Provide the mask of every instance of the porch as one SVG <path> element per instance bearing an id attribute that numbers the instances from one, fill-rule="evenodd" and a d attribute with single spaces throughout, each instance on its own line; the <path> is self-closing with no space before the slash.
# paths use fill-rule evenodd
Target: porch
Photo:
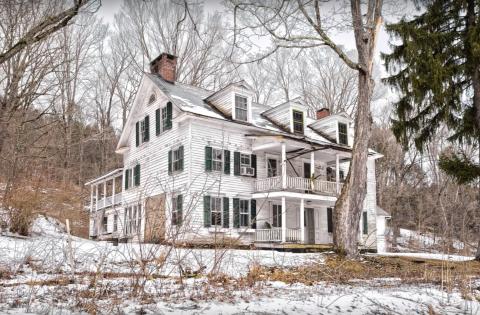
<path id="1" fill-rule="evenodd" d="M 122 197 L 123 169 L 117 169 L 100 177 L 90 181 L 84 185 L 91 185 L 91 203 L 90 210 L 95 211 L 119 205 L 122 203 Z"/>
<path id="2" fill-rule="evenodd" d="M 343 187 L 343 183 L 336 182 L 317 179 L 305 178 L 298 177 L 286 176 L 286 184 L 285 189 L 289 190 L 293 190 L 306 191 L 314 193 L 323 193 L 331 196 L 335 196 L 339 195 Z M 282 184 L 283 176 L 277 176 L 268 178 L 254 181 L 254 191 L 257 192 L 268 191 L 272 191 L 276 190 L 283 189 Z"/>
<path id="3" fill-rule="evenodd" d="M 259 206 L 257 213 L 257 224 L 252 240 L 256 247 L 268 247 L 283 248 L 287 245 L 291 246 L 296 245 L 328 245 L 333 243 L 332 233 L 333 231 L 333 207 L 337 198 L 333 196 L 328 196 L 305 193 L 285 191 L 270 192 L 256 193 L 252 194 L 252 198 L 257 200 L 257 206 Z"/>

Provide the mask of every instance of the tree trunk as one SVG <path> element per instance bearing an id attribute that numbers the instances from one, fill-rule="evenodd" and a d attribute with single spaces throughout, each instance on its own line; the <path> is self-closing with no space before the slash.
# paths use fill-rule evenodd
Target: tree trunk
<path id="1" fill-rule="evenodd" d="M 365 73 L 359 70 L 359 97 L 357 110 L 355 120 L 355 131 L 353 153 L 349 171 L 340 196 L 337 201 L 334 208 L 334 233 L 333 238 L 334 246 L 334 250 L 349 257 L 356 257 L 358 254 L 358 241 L 359 225 L 367 189 L 367 172 L 368 146 L 370 137 L 372 120 L 370 110 L 371 91 L 373 90 L 373 84 L 370 77 L 370 72 Z"/>

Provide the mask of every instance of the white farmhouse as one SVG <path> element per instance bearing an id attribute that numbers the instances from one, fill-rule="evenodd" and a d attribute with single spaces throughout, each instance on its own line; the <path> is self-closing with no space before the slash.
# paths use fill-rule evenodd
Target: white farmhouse
<path id="1" fill-rule="evenodd" d="M 299 97 L 274 107 L 257 104 L 252 101 L 253 89 L 242 80 L 215 92 L 173 81 L 177 57 L 167 54 L 163 54 L 151 62 L 151 73 L 143 76 L 132 108 L 115 153 L 123 155 L 124 166 L 87 183 L 91 188 L 90 237 L 98 239 L 118 239 L 122 242 L 212 243 L 233 242 L 264 248 L 289 249 L 316 249 L 332 243 L 333 208 L 349 166 L 354 138 L 352 118 L 345 113 L 330 115 L 327 109 L 318 111 L 315 118 L 307 117 L 308 107 Z M 384 235 L 377 235 L 377 224 L 384 226 L 388 214 L 376 206 L 375 159 L 383 156 L 370 150 L 367 189 L 358 237 L 360 246 L 376 249 L 378 240 L 384 242 Z M 378 248 L 385 249 L 383 242 Z"/>

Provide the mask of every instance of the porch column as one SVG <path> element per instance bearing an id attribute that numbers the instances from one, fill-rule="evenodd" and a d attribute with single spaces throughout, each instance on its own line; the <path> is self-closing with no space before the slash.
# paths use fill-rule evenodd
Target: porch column
<path id="1" fill-rule="evenodd" d="M 282 142 L 282 188 L 285 189 L 287 188 L 287 179 L 286 174 L 287 176 L 286 165 L 286 144 Z M 284 211 L 283 207 L 282 210 Z"/>
<path id="2" fill-rule="evenodd" d="M 104 199 L 103 197 L 104 201 L 104 206 L 106 205 L 105 203 L 105 199 L 107 199 L 107 181 L 105 181 L 103 182 L 104 190 Z"/>
<path id="3" fill-rule="evenodd" d="M 282 233 L 282 243 L 286 243 L 286 206 L 285 197 L 282 197 Z"/>
<path id="4" fill-rule="evenodd" d="M 96 189 L 96 205 L 95 209 L 98 210 L 97 207 L 98 202 L 99 198 L 99 193 L 98 184 L 95 185 Z"/>
<path id="5" fill-rule="evenodd" d="M 340 193 L 339 182 L 340 184 L 339 174 L 340 176 L 339 163 L 339 155 L 337 154 L 335 154 L 336 160 L 336 185 L 337 193 Z"/>
<path id="6" fill-rule="evenodd" d="M 91 201 L 90 199 L 91 203 L 90 212 L 93 212 L 94 211 L 93 204 L 93 198 L 94 200 L 93 195 L 94 191 L 93 190 L 93 185 L 91 185 L 91 199 L 90 197 Z"/>
<path id="7" fill-rule="evenodd" d="M 300 207 L 300 224 L 301 230 L 300 239 L 300 243 L 303 244 L 305 243 L 305 236 L 304 234 L 305 230 L 304 213 L 304 200 L 302 197 Z"/>
<path id="8" fill-rule="evenodd" d="M 310 154 L 310 166 L 311 172 L 310 176 L 311 180 L 311 185 L 312 191 L 315 191 L 315 164 L 314 153 L 313 150 Z"/>
<path id="9" fill-rule="evenodd" d="M 113 207 L 115 203 L 115 177 L 113 177 L 112 184 L 112 198 L 111 203 Z"/>

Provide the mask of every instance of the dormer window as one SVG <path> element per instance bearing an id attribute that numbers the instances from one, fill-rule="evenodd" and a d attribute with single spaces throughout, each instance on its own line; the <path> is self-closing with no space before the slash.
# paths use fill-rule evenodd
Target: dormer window
<path id="1" fill-rule="evenodd" d="M 338 125 L 338 134 L 339 144 L 348 145 L 348 137 L 347 128 L 347 124 L 339 122 Z"/>
<path id="2" fill-rule="evenodd" d="M 239 95 L 235 95 L 235 119 L 237 120 L 248 121 L 248 106 L 247 97 L 246 97 Z"/>
<path id="3" fill-rule="evenodd" d="M 304 120 L 303 113 L 302 111 L 294 110 L 293 111 L 293 131 L 296 133 L 304 133 Z"/>

